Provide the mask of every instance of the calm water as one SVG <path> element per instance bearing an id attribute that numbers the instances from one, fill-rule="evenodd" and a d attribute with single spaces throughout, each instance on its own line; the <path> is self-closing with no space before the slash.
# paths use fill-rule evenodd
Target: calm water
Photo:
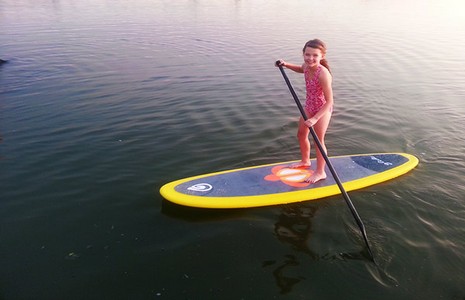
<path id="1" fill-rule="evenodd" d="M 0 2 L 0 58 L 9 61 L 0 68 L 0 299 L 465 299 L 465 134 L 465 50 L 465 8 L 462 0 L 348 1 L 289 0 L 217 1 L 107 1 L 103 0 L 61 1 L 4 0 Z M 327 42 L 334 76 L 335 111 L 327 138 L 330 155 L 379 152 L 409 152 L 421 160 L 415 171 L 392 181 L 349 194 L 364 222 L 378 266 L 366 259 L 364 243 L 353 218 L 341 196 L 299 204 L 239 210 L 213 211 L 192 209 L 171 205 L 162 199 L 157 190 L 166 182 L 197 174 L 298 158 L 299 152 L 295 136 L 298 112 L 274 61 L 279 58 L 301 63 L 301 48 L 306 40 L 317 37 Z M 303 78 L 287 72 L 298 93 L 304 99 Z"/>

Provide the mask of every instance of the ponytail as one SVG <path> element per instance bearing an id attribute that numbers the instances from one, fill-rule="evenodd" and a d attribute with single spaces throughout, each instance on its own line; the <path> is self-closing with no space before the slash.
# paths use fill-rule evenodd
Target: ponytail
<path id="1" fill-rule="evenodd" d="M 330 68 L 327 60 L 326 59 L 322 59 L 320 62 L 320 64 L 327 68 L 330 73 L 331 73 L 331 69 Z"/>

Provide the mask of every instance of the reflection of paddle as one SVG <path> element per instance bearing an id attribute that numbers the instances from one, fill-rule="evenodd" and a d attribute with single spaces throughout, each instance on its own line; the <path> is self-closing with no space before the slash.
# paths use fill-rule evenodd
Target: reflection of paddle
<path id="1" fill-rule="evenodd" d="M 358 213 L 343 186 L 337 174 L 323 148 L 313 128 L 314 127 L 309 127 L 312 136 L 316 144 L 325 160 L 328 167 L 342 194 L 354 217 L 359 227 L 365 241 L 367 248 L 372 260 L 374 261 L 374 257 L 369 245 L 367 236 L 365 228 L 363 223 Z M 304 120 L 307 120 L 308 118 L 301 104 L 299 99 L 292 86 L 280 62 L 281 61 L 276 61 L 276 66 L 278 66 L 291 93 L 297 105 Z"/>

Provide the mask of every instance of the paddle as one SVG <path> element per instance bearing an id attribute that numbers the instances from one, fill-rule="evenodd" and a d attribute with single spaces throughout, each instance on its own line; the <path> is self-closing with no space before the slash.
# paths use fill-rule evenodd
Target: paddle
<path id="1" fill-rule="evenodd" d="M 357 211 L 344 188 L 332 164 L 324 150 L 319 139 L 314 130 L 313 127 L 309 127 L 312 136 L 316 144 L 325 160 L 328 167 L 342 194 L 349 208 L 359 227 L 365 241 L 367 248 L 372 260 L 374 261 L 374 257 L 369 245 L 365 227 Z M 307 120 L 308 118 L 291 84 L 289 79 L 286 74 L 282 66 L 279 61 L 276 61 L 276 66 L 278 66 L 291 93 L 297 105 L 304 120 Z"/>

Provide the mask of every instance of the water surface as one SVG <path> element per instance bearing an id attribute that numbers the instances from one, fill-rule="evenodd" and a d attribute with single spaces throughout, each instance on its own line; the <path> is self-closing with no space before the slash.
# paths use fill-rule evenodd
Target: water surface
<path id="1" fill-rule="evenodd" d="M 0 297 L 7 299 L 117 298 L 214 299 L 340 299 L 342 294 L 348 299 L 465 299 L 465 209 L 464 158 L 465 70 L 464 7 L 461 1 L 418 0 L 396 1 L 182 1 L 3 1 L 0 5 L 0 58 L 9 61 L 0 68 Z M 325 40 L 334 77 L 335 110 L 326 141 L 330 155 L 381 152 L 406 152 L 417 156 L 421 162 L 413 172 L 392 181 L 349 194 L 364 222 L 378 265 L 371 263 L 354 219 L 340 196 L 298 204 L 229 211 L 198 210 L 173 205 L 162 199 L 157 190 L 168 181 L 203 173 L 295 159 L 300 155 L 295 137 L 298 112 L 279 72 L 272 64 L 280 58 L 300 64 L 302 44 L 315 37 Z M 301 99 L 305 97 L 302 75 L 286 71 Z"/>

